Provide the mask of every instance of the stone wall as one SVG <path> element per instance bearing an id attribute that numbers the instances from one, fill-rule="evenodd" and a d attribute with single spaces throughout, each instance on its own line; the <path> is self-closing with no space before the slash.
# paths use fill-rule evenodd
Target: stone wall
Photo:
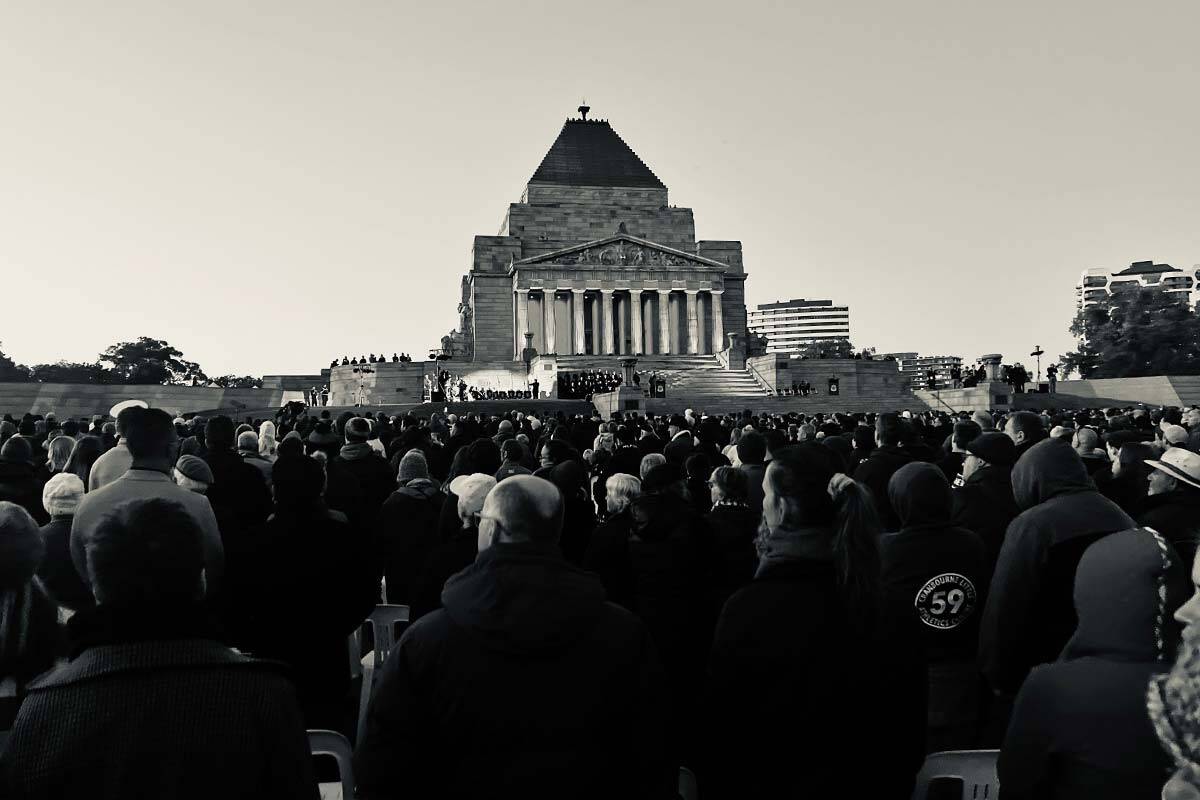
<path id="1" fill-rule="evenodd" d="M 472 277 L 472 317 L 474 341 L 474 360 L 486 362 L 514 358 L 514 317 L 512 280 L 506 275 L 490 275 L 475 273 Z"/>
<path id="2" fill-rule="evenodd" d="M 329 406 L 340 406 L 421 403 L 424 397 L 424 376 L 434 362 L 387 362 L 366 365 L 372 372 L 361 372 L 362 366 L 339 366 L 331 370 Z"/>
<path id="3" fill-rule="evenodd" d="M 817 392 L 809 397 L 834 399 L 868 399 L 885 407 L 890 403 L 914 403 L 915 399 L 913 393 L 905 389 L 895 362 L 848 359 L 791 359 L 771 354 L 747 358 L 747 369 L 775 392 L 783 389 L 790 390 L 792 383 L 808 382 Z M 828 395 L 828 382 L 831 377 L 838 378 L 839 396 L 834 398 Z"/>
<path id="4" fill-rule="evenodd" d="M 142 399 L 153 407 L 161 408 L 174 415 L 221 409 L 232 415 L 243 409 L 279 408 L 286 400 L 301 399 L 300 392 L 286 392 L 279 388 L 249 389 L 229 389 L 184 386 L 59 384 L 53 383 L 0 383 L 0 414 L 7 413 L 17 416 L 26 413 L 45 414 L 52 411 L 62 418 L 105 414 L 118 402 L 129 399 Z"/>

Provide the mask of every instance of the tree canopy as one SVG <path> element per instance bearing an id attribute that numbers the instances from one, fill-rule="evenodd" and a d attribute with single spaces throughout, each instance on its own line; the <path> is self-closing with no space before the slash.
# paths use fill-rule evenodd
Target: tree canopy
<path id="1" fill-rule="evenodd" d="M 99 361 L 118 377 L 118 382 L 129 384 L 145 384 L 178 385 L 194 381 L 207 382 L 207 378 L 197 363 L 185 360 L 181 351 L 162 340 L 140 336 L 135 342 L 123 342 L 110 346 L 99 356 Z"/>
<path id="2" fill-rule="evenodd" d="M 820 339 L 804 345 L 799 349 L 799 355 L 812 359 L 821 358 L 852 358 L 855 352 L 854 347 L 848 339 Z"/>
<path id="3" fill-rule="evenodd" d="M 1061 360 L 1064 373 L 1078 372 L 1082 378 L 1138 377 L 1156 375 L 1200 375 L 1200 316 L 1185 303 L 1158 290 L 1141 289 L 1117 294 L 1103 302 L 1080 308 L 1069 330 L 1080 339 L 1077 349 L 1064 355 Z"/>

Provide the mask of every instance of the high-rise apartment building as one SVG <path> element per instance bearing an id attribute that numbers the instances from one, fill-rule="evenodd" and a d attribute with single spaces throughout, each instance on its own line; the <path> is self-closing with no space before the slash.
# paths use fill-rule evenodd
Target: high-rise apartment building
<path id="1" fill-rule="evenodd" d="M 848 341 L 850 337 L 848 306 L 835 306 L 831 300 L 794 299 L 759 305 L 748 312 L 748 329 L 768 340 L 767 352 L 798 354 L 804 346 L 820 340 L 835 340 Z"/>
<path id="2" fill-rule="evenodd" d="M 1195 308 L 1200 297 L 1200 265 L 1196 265 L 1190 272 L 1165 264 L 1155 264 L 1151 261 L 1133 262 L 1129 267 L 1116 271 L 1100 268 L 1084 270 L 1076 287 L 1076 307 L 1080 308 L 1106 300 L 1122 292 L 1148 288 L 1162 291 Z"/>

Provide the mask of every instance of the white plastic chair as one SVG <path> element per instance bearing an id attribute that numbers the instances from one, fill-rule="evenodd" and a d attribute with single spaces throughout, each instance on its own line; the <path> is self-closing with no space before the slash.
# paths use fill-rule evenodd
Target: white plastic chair
<path id="1" fill-rule="evenodd" d="M 679 772 L 678 793 L 681 800 L 698 800 L 699 795 L 697 782 L 695 774 L 689 769 L 685 767 L 681 767 Z"/>
<path id="2" fill-rule="evenodd" d="M 395 631 L 398 625 L 409 621 L 410 611 L 408 605 L 380 605 L 376 606 L 363 624 L 370 624 L 372 628 L 374 647 L 374 665 L 377 669 L 382 665 L 397 638 Z"/>
<path id="3" fill-rule="evenodd" d="M 340 780 L 343 800 L 352 800 L 354 796 L 354 782 L 352 760 L 352 749 L 348 740 L 341 734 L 333 731 L 316 729 L 307 731 L 310 745 L 310 750 L 313 755 L 330 755 L 336 760 Z"/>
<path id="4" fill-rule="evenodd" d="M 996 766 L 999 750 L 965 750 L 940 752 L 928 755 L 916 779 L 912 800 L 926 800 L 931 784 L 939 778 L 959 779 L 962 784 L 962 800 L 998 800 L 1000 786 L 996 771 Z"/>

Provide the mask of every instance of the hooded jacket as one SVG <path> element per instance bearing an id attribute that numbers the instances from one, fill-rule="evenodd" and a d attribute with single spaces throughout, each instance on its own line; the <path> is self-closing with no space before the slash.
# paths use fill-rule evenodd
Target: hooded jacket
<path id="1" fill-rule="evenodd" d="M 1015 464 L 1012 475 L 1014 497 L 1022 512 L 1010 523 L 1003 542 L 981 624 L 980 643 L 981 668 L 995 690 L 1014 695 L 1032 667 L 1055 660 L 1074 630 L 1077 622 L 1071 598 L 1076 566 L 1088 546 L 1109 533 L 1135 527 L 1133 520 L 1114 503 L 1096 492 L 1076 451 L 1050 439 L 1034 445 Z"/>
<path id="2" fill-rule="evenodd" d="M 867 458 L 857 466 L 852 477 L 867 486 L 871 493 L 885 530 L 896 530 L 899 526 L 899 520 L 890 502 L 888 492 L 888 483 L 897 470 L 914 459 L 911 455 L 894 446 L 876 447 Z"/>
<path id="3" fill-rule="evenodd" d="M 1034 668 L 1020 691 L 997 766 L 1004 798 L 1060 798 L 1064 800 L 1127 800 L 1158 798 L 1172 764 L 1158 743 L 1144 703 L 1149 678 L 1170 668 L 1180 631 L 1171 616 L 1188 594 L 1186 571 L 1167 541 L 1153 531 L 1139 529 L 1113 533 L 1092 545 L 1079 562 L 1073 593 L 1079 624 L 1058 662 Z"/>
<path id="4" fill-rule="evenodd" d="M 940 468 L 932 464 L 919 462 L 906 465 L 896 472 L 889 482 L 889 498 L 903 526 L 898 532 L 886 535 L 881 539 L 882 581 L 886 607 L 890 613 L 904 614 L 907 627 L 919 631 L 927 657 L 932 662 L 973 660 L 978 646 L 979 620 L 985 600 L 988 577 L 984 545 L 978 535 L 967 529 L 953 526 L 950 520 L 951 490 Z"/>
<path id="5" fill-rule="evenodd" d="M 415 586 L 422 566 L 436 544 L 438 521 L 446 495 L 435 481 L 425 478 L 415 478 L 395 490 L 384 503 L 379 514 L 376 532 L 376 539 L 382 555 L 389 602 L 411 605 Z"/>
<path id="6" fill-rule="evenodd" d="M 25 508 L 39 525 L 46 524 L 50 518 L 43 505 L 41 496 L 43 484 L 37 480 L 33 466 L 27 462 L 5 459 L 0 461 L 0 501 L 12 502 Z"/>
<path id="7" fill-rule="evenodd" d="M 1138 524 L 1156 530 L 1173 545 L 1185 567 L 1193 563 L 1200 539 L 1200 491 L 1189 487 L 1164 494 L 1147 496 L 1145 510 L 1138 519 Z"/>
<path id="8" fill-rule="evenodd" d="M 343 445 L 337 457 L 329 462 L 327 496 L 330 506 L 345 513 L 353 520 L 364 526 L 371 526 L 375 524 L 381 506 L 391 493 L 395 485 L 395 473 L 385 459 L 366 442 L 354 442 Z M 357 503 L 349 499 L 357 497 Z"/>
<path id="9" fill-rule="evenodd" d="M 972 530 L 980 536 L 986 549 L 989 578 L 994 570 L 1008 526 L 1020 512 L 1013 495 L 1011 479 L 1011 468 L 999 465 L 990 465 L 977 470 L 966 479 L 963 485 L 952 489 L 951 517 L 953 524 Z"/>
<path id="10" fill-rule="evenodd" d="M 358 796 L 371 799 L 410 797 L 644 797 L 670 794 L 676 767 L 665 758 L 662 677 L 648 632 L 632 614 L 606 601 L 598 578 L 570 566 L 559 555 L 524 544 L 494 544 L 470 567 L 446 583 L 441 608 L 411 625 L 384 664 L 368 713 L 366 734 L 355 755 Z"/>

